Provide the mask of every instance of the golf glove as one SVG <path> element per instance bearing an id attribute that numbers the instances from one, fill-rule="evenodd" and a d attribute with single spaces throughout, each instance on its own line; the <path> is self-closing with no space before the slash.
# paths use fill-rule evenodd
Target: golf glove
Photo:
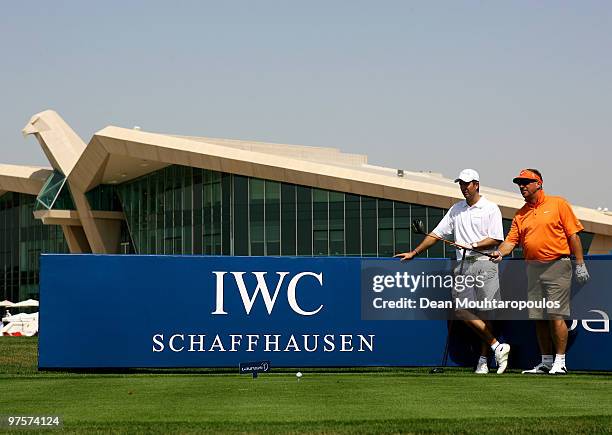
<path id="1" fill-rule="evenodd" d="M 580 264 L 576 264 L 575 270 L 576 280 L 579 284 L 584 284 L 590 280 L 590 276 L 586 266 L 586 264 L 582 263 Z"/>

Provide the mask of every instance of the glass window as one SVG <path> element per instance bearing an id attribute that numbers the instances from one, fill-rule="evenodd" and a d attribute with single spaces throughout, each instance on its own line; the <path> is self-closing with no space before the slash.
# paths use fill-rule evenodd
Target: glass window
<path id="1" fill-rule="evenodd" d="M 192 172 L 192 168 L 185 166 L 183 176 L 183 182 L 182 195 L 183 199 L 182 212 L 182 254 L 187 255 L 193 254 L 193 242 L 193 195 Z"/>
<path id="2" fill-rule="evenodd" d="M 212 222 L 212 237 L 211 241 L 212 245 L 212 253 L 215 255 L 221 255 L 222 252 L 221 221 L 222 194 L 221 189 L 221 178 L 220 173 L 216 172 L 212 172 L 212 203 L 211 207 L 212 216 L 211 214 Z"/>
<path id="3" fill-rule="evenodd" d="M 419 220 L 423 222 L 423 225 L 426 229 L 427 221 L 427 211 L 425 206 L 418 205 L 412 204 L 411 207 L 411 220 Z M 415 249 L 424 239 L 424 235 L 417 234 L 412 232 L 412 244 L 411 249 Z M 426 257 L 425 253 L 420 256 Z"/>
<path id="4" fill-rule="evenodd" d="M 250 255 L 265 255 L 264 242 L 265 244 L 264 231 L 264 210 L 265 184 L 263 180 L 253 178 L 249 180 L 249 202 L 250 206 L 249 210 L 250 237 Z"/>
<path id="5" fill-rule="evenodd" d="M 87 199 L 92 210 L 117 211 L 121 211 L 121 206 L 117 196 L 117 191 L 116 186 L 103 184 L 98 186 L 86 193 Z"/>
<path id="6" fill-rule="evenodd" d="M 164 174 L 165 178 L 164 183 L 164 223 L 163 227 L 164 231 L 164 254 L 169 255 L 173 254 L 174 244 L 174 192 L 173 187 L 174 167 L 171 166 L 164 169 Z"/>
<path id="7" fill-rule="evenodd" d="M 393 202 L 389 200 L 379 199 L 378 202 L 378 255 L 382 257 L 389 257 L 394 255 L 394 249 L 393 242 L 394 238 L 393 229 Z"/>
<path id="8" fill-rule="evenodd" d="M 132 211 L 133 221 L 132 230 L 135 244 L 138 248 L 138 253 L 143 253 L 143 249 L 142 245 L 141 240 L 142 235 L 141 230 L 142 223 L 140 217 L 140 186 L 138 182 L 136 182 L 131 184 L 130 189 L 130 193 L 132 200 L 133 207 Z"/>
<path id="9" fill-rule="evenodd" d="M 147 187 L 149 191 L 146 213 L 147 225 L 148 253 L 153 254 L 157 253 L 157 242 L 156 238 L 157 218 L 156 212 L 157 200 L 157 184 L 155 178 L 151 176 L 146 176 Z"/>
<path id="10" fill-rule="evenodd" d="M 164 170 L 156 172 L 152 177 L 157 187 L 156 192 L 156 232 L 155 236 L 156 242 L 156 254 L 163 254 L 165 249 L 164 242 L 164 233 L 165 211 L 165 183 Z M 136 253 L 138 249 L 135 247 Z"/>
<path id="11" fill-rule="evenodd" d="M 234 220 L 234 255 L 249 255 L 249 212 L 248 207 L 249 203 L 248 199 L 249 191 L 248 178 L 243 176 L 233 175 L 233 182 L 234 208 L 233 212 Z"/>
<path id="12" fill-rule="evenodd" d="M 328 242 L 328 190 L 313 189 L 313 255 L 329 255 Z"/>
<path id="13" fill-rule="evenodd" d="M 193 253 L 197 255 L 204 253 L 202 244 L 203 236 L 203 230 L 202 211 L 203 203 L 202 201 L 203 185 L 202 169 L 198 168 L 194 168 L 193 171 L 193 245 Z"/>
<path id="14" fill-rule="evenodd" d="M 212 209 L 213 199 L 213 183 L 211 171 L 203 170 L 203 206 L 202 210 L 203 234 L 203 253 L 208 255 L 213 254 L 213 213 Z"/>
<path id="15" fill-rule="evenodd" d="M 265 227 L 266 255 L 280 255 L 280 194 L 280 183 L 272 181 L 265 181 Z"/>
<path id="16" fill-rule="evenodd" d="M 183 253 L 182 244 L 182 229 L 183 225 L 182 221 L 183 215 L 183 185 L 184 177 L 183 177 L 185 168 L 181 166 L 174 166 L 174 175 L 172 179 L 173 183 L 173 192 L 174 204 L 173 213 L 174 217 L 173 230 L 173 238 L 172 253 L 175 255 L 180 255 Z"/>
<path id="17" fill-rule="evenodd" d="M 312 213 L 312 191 L 309 187 L 301 186 L 297 186 L 297 255 L 312 255 L 312 224 L 313 220 Z"/>
<path id="18" fill-rule="evenodd" d="M 329 254 L 335 256 L 340 256 L 345 254 L 344 222 L 344 193 L 336 192 L 329 192 Z"/>
<path id="19" fill-rule="evenodd" d="M 48 177 L 39 194 L 36 198 L 37 203 L 43 208 L 50 210 L 52 209 L 66 181 L 66 177 L 58 171 L 53 171 L 51 175 Z"/>
<path id="20" fill-rule="evenodd" d="M 18 193 L 9 192 L 0 196 L 0 298 L 16 301 L 31 298 L 38 299 L 39 269 L 39 257 L 42 252 L 67 253 L 67 247 L 60 227 L 53 225 L 43 225 L 41 221 L 34 219 L 32 214 L 37 204 L 36 196 Z"/>
<path id="21" fill-rule="evenodd" d="M 594 233 L 587 232 L 583 231 L 582 231 L 578 233 L 580 238 L 583 249 L 585 255 L 587 254 L 590 248 L 590 246 L 594 237 Z"/>
<path id="22" fill-rule="evenodd" d="M 232 196 L 232 175 L 223 173 L 221 176 L 221 198 L 222 203 L 221 205 L 222 209 L 221 220 L 222 242 L 222 255 L 232 255 L 231 247 L 232 233 L 231 221 L 232 217 L 231 210 L 232 202 L 231 204 Z"/>
<path id="23" fill-rule="evenodd" d="M 346 254 L 348 255 L 361 256 L 361 201 L 360 196 L 346 193 L 345 196 L 345 206 L 346 216 L 345 220 L 346 242 Z"/>
<path id="24" fill-rule="evenodd" d="M 375 198 L 365 197 L 361 197 L 361 204 L 362 226 L 362 256 L 377 256 L 377 249 L 378 245 L 377 236 L 378 231 L 377 226 L 377 201 Z"/>
<path id="25" fill-rule="evenodd" d="M 411 236 L 411 232 L 410 227 L 411 227 L 410 204 L 399 202 L 394 202 L 394 217 L 395 239 L 395 253 L 407 252 L 411 250 L 410 240 Z"/>
<path id="26" fill-rule="evenodd" d="M 281 183 L 281 255 L 296 255 L 296 186 L 291 184 Z"/>
<path id="27" fill-rule="evenodd" d="M 443 210 L 439 208 L 428 207 L 427 214 L 428 218 L 427 219 L 427 232 L 432 232 L 441 220 L 444 215 Z M 444 247 L 445 243 L 439 241 L 435 245 L 428 249 L 428 258 L 444 258 Z"/>

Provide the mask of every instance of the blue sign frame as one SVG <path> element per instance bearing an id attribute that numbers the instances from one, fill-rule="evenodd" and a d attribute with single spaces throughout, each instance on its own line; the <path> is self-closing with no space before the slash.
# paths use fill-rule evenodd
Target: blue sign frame
<path id="1" fill-rule="evenodd" d="M 399 264 L 398 260 L 339 257 L 230 257 L 208 256 L 68 255 L 41 255 L 39 367 L 44 369 L 154 367 L 235 367 L 242 361 L 269 360 L 276 367 L 428 366 L 440 365 L 446 342 L 449 322 L 437 320 L 402 321 L 386 320 L 363 320 L 361 277 L 364 260 L 371 267 L 374 260 L 385 266 Z M 514 336 L 513 332 L 529 326 L 531 322 L 519 322 L 521 328 L 504 325 L 500 333 L 520 344 L 511 361 L 518 366 L 530 364 L 536 352 L 534 333 Z M 473 364 L 472 355 L 458 326 L 451 337 L 451 365 Z M 568 359 L 572 368 L 611 370 L 611 359 L 600 355 L 583 361 Z M 583 333 L 591 345 L 610 351 L 610 334 Z M 410 267 L 431 267 L 442 270 L 451 268 L 448 259 L 413 261 Z"/>

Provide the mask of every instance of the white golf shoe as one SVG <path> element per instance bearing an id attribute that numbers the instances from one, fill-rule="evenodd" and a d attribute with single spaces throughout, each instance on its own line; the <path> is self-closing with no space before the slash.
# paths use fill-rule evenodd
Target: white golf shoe
<path id="1" fill-rule="evenodd" d="M 532 369 L 522 371 L 522 374 L 548 374 L 552 367 L 550 365 L 543 363 L 541 363 L 537 365 Z"/>
<path id="2" fill-rule="evenodd" d="M 503 374 L 506 369 L 508 363 L 508 359 L 510 351 L 510 345 L 506 343 L 502 343 L 496 348 L 495 353 L 495 357 L 498 367 L 497 374 Z"/>
<path id="3" fill-rule="evenodd" d="M 567 369 L 564 364 L 555 362 L 552 367 L 548 373 L 550 375 L 563 375 L 567 374 Z"/>
<path id="4" fill-rule="evenodd" d="M 484 361 L 479 360 L 474 373 L 477 374 L 488 374 L 489 372 L 488 366 L 486 361 L 482 362 Z"/>

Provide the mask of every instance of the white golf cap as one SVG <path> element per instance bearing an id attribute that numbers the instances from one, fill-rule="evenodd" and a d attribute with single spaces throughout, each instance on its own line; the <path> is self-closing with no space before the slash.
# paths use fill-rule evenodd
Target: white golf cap
<path id="1" fill-rule="evenodd" d="M 463 169 L 458 176 L 459 177 L 453 181 L 457 182 L 462 181 L 468 183 L 472 181 L 478 181 L 479 183 L 479 176 L 478 172 L 472 169 Z"/>

